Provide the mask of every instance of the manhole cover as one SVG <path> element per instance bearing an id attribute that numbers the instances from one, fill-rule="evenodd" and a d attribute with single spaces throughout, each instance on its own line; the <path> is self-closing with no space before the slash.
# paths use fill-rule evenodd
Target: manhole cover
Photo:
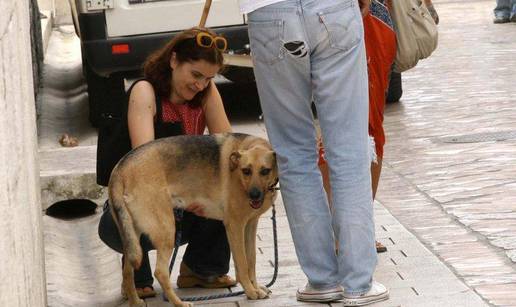
<path id="1" fill-rule="evenodd" d="M 516 139 L 516 131 L 502 131 L 500 132 L 491 132 L 463 135 L 447 137 L 440 138 L 440 141 L 446 143 L 472 143 L 483 142 L 502 141 L 512 139 Z"/>

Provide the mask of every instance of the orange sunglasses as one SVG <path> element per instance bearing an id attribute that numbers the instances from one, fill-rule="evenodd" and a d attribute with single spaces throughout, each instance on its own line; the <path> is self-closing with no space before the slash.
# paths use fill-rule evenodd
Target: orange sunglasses
<path id="1" fill-rule="evenodd" d="M 196 41 L 199 46 L 206 48 L 210 48 L 214 47 L 220 51 L 223 52 L 227 49 L 227 41 L 224 37 L 220 36 L 213 36 L 210 34 L 206 32 L 200 31 L 196 36 Z"/>

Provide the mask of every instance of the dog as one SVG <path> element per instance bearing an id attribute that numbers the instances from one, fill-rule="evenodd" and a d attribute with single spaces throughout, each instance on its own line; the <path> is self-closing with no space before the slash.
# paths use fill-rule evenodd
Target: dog
<path id="1" fill-rule="evenodd" d="M 179 136 L 157 139 L 132 150 L 120 160 L 113 170 L 108 184 L 110 209 L 122 239 L 124 258 L 122 290 L 127 294 L 130 306 L 145 306 L 144 302 L 137 296 L 133 279 L 133 269 L 141 266 L 142 252 L 139 239 L 142 234 L 146 234 L 157 251 L 157 260 L 154 274 L 170 302 L 177 306 L 192 306 L 192 304 L 181 301 L 172 289 L 168 268 L 168 263 L 174 247 L 175 223 L 173 208 L 185 208 L 192 204 L 200 205 L 204 212 L 205 217 L 223 221 L 235 265 L 236 277 L 242 286 L 248 299 L 262 299 L 268 297 L 270 290 L 257 283 L 255 270 L 256 258 L 256 234 L 259 217 L 271 207 L 276 195 L 274 188 L 278 181 L 276 155 L 267 141 L 261 138 L 244 134 L 226 133 L 224 134 L 193 136 Z"/>

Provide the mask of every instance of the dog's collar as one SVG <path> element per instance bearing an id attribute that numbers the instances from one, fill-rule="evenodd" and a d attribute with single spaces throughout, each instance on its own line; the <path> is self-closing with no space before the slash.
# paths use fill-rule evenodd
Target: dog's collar
<path id="1" fill-rule="evenodd" d="M 270 186 L 269 186 L 268 190 L 269 192 L 273 192 L 279 190 L 280 190 L 280 188 L 275 186 L 278 184 L 279 180 L 279 178 L 276 178 L 275 182 Z"/>

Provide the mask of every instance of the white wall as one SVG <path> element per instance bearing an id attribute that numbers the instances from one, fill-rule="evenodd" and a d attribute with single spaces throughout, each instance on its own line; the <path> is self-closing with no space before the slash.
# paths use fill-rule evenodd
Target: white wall
<path id="1" fill-rule="evenodd" d="M 52 12 L 53 21 L 55 25 L 72 24 L 72 22 L 70 10 L 70 6 L 68 0 L 38 0 L 38 4 L 41 11 L 48 11 Z M 1 2 L 5 0 L 0 0 Z"/>
<path id="2" fill-rule="evenodd" d="M 40 198 L 39 189 L 39 169 L 37 161 L 37 141 L 31 58 L 28 1 L 12 0 L 0 0 L 0 203 L 0 306 L 27 307 L 46 306 L 46 298 Z"/>

